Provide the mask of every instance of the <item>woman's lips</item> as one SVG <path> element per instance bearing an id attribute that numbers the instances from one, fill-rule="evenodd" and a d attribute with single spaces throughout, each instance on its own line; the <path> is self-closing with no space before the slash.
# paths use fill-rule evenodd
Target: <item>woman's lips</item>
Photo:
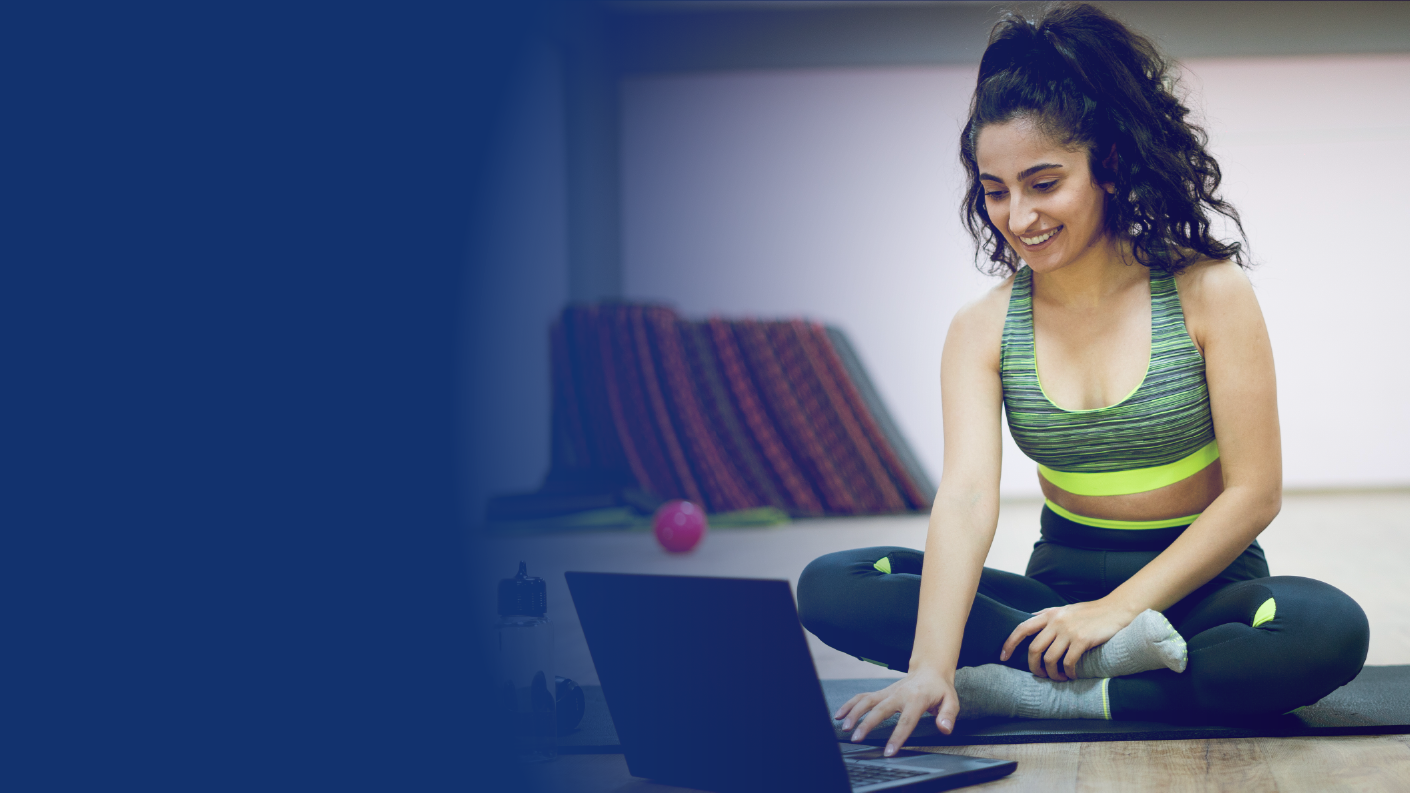
<path id="1" fill-rule="evenodd" d="M 1048 231 L 1038 235 L 1027 237 L 1030 239 L 1046 237 L 1042 242 L 1035 244 L 1031 244 L 1026 241 L 1024 237 L 1017 237 L 1027 251 L 1035 251 L 1040 250 L 1050 245 L 1059 234 L 1064 227 L 1058 226 Z"/>

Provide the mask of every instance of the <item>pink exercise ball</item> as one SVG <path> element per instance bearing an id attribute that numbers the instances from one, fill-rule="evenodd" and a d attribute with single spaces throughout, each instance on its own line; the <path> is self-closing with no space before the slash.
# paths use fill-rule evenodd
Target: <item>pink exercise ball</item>
<path id="1" fill-rule="evenodd" d="M 692 502 L 683 500 L 673 500 L 662 505 L 655 514 L 653 522 L 653 531 L 659 543 L 668 551 L 674 553 L 683 553 L 692 550 L 705 535 L 707 528 L 705 512 L 700 506 Z"/>

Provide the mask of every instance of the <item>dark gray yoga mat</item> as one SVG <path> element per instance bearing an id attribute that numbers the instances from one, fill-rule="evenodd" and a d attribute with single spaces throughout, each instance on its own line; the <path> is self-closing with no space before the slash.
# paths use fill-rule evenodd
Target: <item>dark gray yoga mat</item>
<path id="1" fill-rule="evenodd" d="M 928 746 L 1122 740 L 1160 740 L 1410 733 L 1410 665 L 1366 666 L 1357 678 L 1317 703 L 1283 716 L 1227 725 L 1199 725 L 1093 720 L 961 720 L 951 736 L 941 735 L 931 719 L 922 719 L 907 745 Z M 620 752 L 620 748 L 600 686 L 583 686 L 588 706 L 578 731 L 560 738 L 560 751 L 565 754 Z M 889 683 L 887 679 L 821 680 L 831 712 L 855 694 L 875 690 Z M 896 721 L 893 716 L 871 733 L 865 743 L 883 745 Z M 848 733 L 838 729 L 839 740 L 847 740 Z"/>

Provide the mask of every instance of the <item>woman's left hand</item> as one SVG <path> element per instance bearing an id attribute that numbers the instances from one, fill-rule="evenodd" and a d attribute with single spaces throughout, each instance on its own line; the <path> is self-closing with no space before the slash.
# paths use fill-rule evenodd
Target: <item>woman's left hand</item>
<path id="1" fill-rule="evenodd" d="M 1104 601 L 1098 600 L 1045 609 L 1017 626 L 1002 648 L 1000 660 L 1007 661 L 1020 643 L 1028 636 L 1037 634 L 1030 645 L 1028 657 L 1030 671 L 1036 676 L 1061 681 L 1075 678 L 1077 662 L 1086 651 L 1104 643 L 1133 620 L 1135 615 L 1127 615 Z"/>

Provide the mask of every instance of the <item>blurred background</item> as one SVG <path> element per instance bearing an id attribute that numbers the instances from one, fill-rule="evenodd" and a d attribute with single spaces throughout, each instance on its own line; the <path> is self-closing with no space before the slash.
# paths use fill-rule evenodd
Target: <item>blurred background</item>
<path id="1" fill-rule="evenodd" d="M 975 2 L 586 2 L 542 5 L 524 26 L 489 129 L 467 290 L 465 387 L 471 395 L 463 431 L 470 458 L 465 513 L 478 526 L 489 494 L 534 490 L 550 467 L 549 325 L 569 301 L 629 300 L 667 303 L 688 317 L 812 318 L 845 329 L 900 429 L 933 479 L 940 477 L 943 446 L 939 405 L 939 355 L 948 323 L 956 309 L 995 282 L 976 271 L 974 251 L 958 222 L 963 185 L 956 144 L 988 31 L 1004 6 L 1031 11 L 1036 5 Z M 1399 236 L 1410 199 L 1398 176 L 1397 152 L 1410 141 L 1410 4 L 1348 2 L 1098 3 L 1150 37 L 1181 64 L 1181 87 L 1225 173 L 1223 192 L 1243 214 L 1255 268 L 1251 274 L 1270 327 L 1278 368 L 1286 485 L 1290 491 L 1405 488 L 1410 485 L 1410 414 L 1400 408 L 1410 382 L 1399 347 L 1409 277 Z M 1020 500 L 1038 495 L 1032 464 L 1006 440 L 1002 495 Z"/>

